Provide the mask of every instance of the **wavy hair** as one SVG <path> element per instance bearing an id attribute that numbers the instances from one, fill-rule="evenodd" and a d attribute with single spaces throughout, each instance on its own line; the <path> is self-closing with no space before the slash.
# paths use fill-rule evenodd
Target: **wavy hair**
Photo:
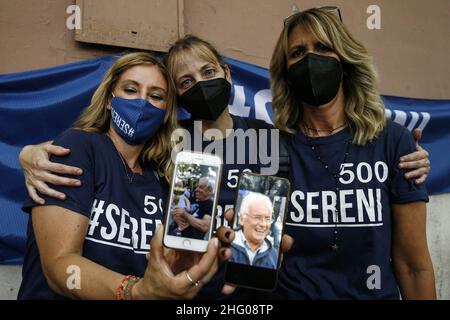
<path id="1" fill-rule="evenodd" d="M 275 124 L 280 130 L 292 133 L 299 129 L 299 125 L 303 117 L 303 110 L 301 102 L 297 100 L 296 96 L 289 85 L 287 76 L 288 38 L 294 27 L 300 26 L 309 32 L 320 42 L 333 50 L 342 60 L 344 72 L 343 85 L 345 100 L 345 114 L 353 134 L 353 143 L 357 145 L 364 145 L 376 138 L 386 125 L 386 119 L 384 113 L 384 106 L 381 100 L 376 84 L 377 78 L 372 59 L 364 45 L 353 37 L 337 16 L 332 13 L 319 9 L 310 9 L 295 15 L 287 21 L 279 37 L 270 62 L 271 88 L 272 93 Z"/>
<path id="2" fill-rule="evenodd" d="M 94 93 L 90 104 L 81 114 L 74 124 L 73 128 L 91 132 L 105 133 L 109 130 L 111 119 L 111 113 L 107 108 L 114 89 L 121 75 L 126 71 L 135 66 L 143 65 L 150 66 L 156 66 L 163 75 L 167 82 L 167 104 L 164 124 L 153 137 L 146 142 L 140 156 L 142 163 L 146 164 L 153 160 L 157 165 L 158 173 L 163 176 L 168 180 L 173 168 L 173 164 L 171 160 L 171 152 L 172 146 L 170 137 L 172 132 L 177 128 L 177 110 L 175 102 L 175 88 L 172 80 L 165 66 L 156 58 L 152 54 L 145 52 L 136 52 L 121 56 L 110 68 L 106 73 L 101 83 Z"/>

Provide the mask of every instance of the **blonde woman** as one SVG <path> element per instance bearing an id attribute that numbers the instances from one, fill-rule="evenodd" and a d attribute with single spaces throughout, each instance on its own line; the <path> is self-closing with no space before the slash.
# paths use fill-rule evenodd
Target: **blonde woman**
<path id="1" fill-rule="evenodd" d="M 286 232 L 295 239 L 293 248 L 285 257 L 277 291 L 277 297 L 296 299 L 398 299 L 400 293 L 403 299 L 435 299 L 435 290 L 433 268 L 426 241 L 426 203 L 428 199 L 425 189 L 404 177 L 405 172 L 397 167 L 402 155 L 414 151 L 415 144 L 411 135 L 405 128 L 385 119 L 384 108 L 376 87 L 376 77 L 372 62 L 366 48 L 352 36 L 336 15 L 326 9 L 311 9 L 296 14 L 287 19 L 272 56 L 270 69 L 276 127 L 293 134 L 291 145 L 291 178 L 292 186 L 291 207 L 288 214 Z"/>
<path id="2" fill-rule="evenodd" d="M 46 204 L 38 205 L 30 198 L 23 207 L 30 213 L 27 248 L 23 269 L 23 278 L 18 299 L 129 299 L 192 298 L 216 271 L 217 239 L 211 240 L 208 250 L 198 262 L 183 272 L 173 274 L 171 256 L 164 256 L 162 244 L 162 233 L 163 201 L 167 192 L 166 181 L 162 173 L 171 171 L 170 152 L 170 134 L 176 127 L 177 114 L 174 102 L 174 88 L 166 69 L 158 60 L 148 53 L 132 53 L 120 57 L 108 71 L 93 97 L 91 103 L 81 115 L 72 128 L 61 134 L 56 140 L 57 144 L 73 150 L 69 156 L 51 158 L 55 163 L 79 167 L 82 171 L 80 188 L 53 187 L 67 194 L 64 200 L 43 196 Z"/>

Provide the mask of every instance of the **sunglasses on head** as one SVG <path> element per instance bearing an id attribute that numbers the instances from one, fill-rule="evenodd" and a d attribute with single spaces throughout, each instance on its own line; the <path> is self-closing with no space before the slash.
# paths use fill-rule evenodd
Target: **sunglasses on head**
<path id="1" fill-rule="evenodd" d="M 317 8 L 318 9 L 335 14 L 339 17 L 339 18 L 342 23 L 342 16 L 339 7 L 335 6 L 325 6 Z M 287 23 L 302 13 L 302 11 L 299 11 L 294 13 L 288 17 L 284 19 L 284 25 L 285 27 Z"/>

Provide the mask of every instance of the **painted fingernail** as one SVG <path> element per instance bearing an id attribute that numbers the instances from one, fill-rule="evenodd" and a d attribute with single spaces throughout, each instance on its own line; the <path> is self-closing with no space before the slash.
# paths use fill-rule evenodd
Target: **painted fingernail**
<path id="1" fill-rule="evenodd" d="M 77 172 L 77 174 L 81 174 L 84 172 L 80 169 L 78 169 Z"/>

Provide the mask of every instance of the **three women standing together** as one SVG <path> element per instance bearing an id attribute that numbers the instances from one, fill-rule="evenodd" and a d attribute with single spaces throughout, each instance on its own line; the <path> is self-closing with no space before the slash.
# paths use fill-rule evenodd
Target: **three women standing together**
<path id="1" fill-rule="evenodd" d="M 212 45 L 194 36 L 187 36 L 173 44 L 166 58 L 166 68 L 147 54 L 130 54 L 122 57 L 111 67 L 95 94 L 90 105 L 71 129 L 62 134 L 53 144 L 25 147 L 20 156 L 31 198 L 24 205 L 31 213 L 23 282 L 18 298 L 193 298 L 204 285 L 209 298 L 221 298 L 220 290 L 223 285 L 216 261 L 217 256 L 227 259 L 231 255 L 229 249 L 220 247 L 214 238 L 204 256 L 162 250 L 162 229 L 155 227 L 162 219 L 167 183 L 171 173 L 170 134 L 176 127 L 175 95 L 180 105 L 190 111 L 192 118 L 180 124 L 192 134 L 199 129 L 193 121 L 200 120 L 204 149 L 214 140 L 207 129 L 215 129 L 222 133 L 224 167 L 219 202 L 220 216 L 234 204 L 236 185 L 229 180 L 230 172 L 261 171 L 265 164 L 226 160 L 229 153 L 239 156 L 227 147 L 227 139 L 236 139 L 229 129 L 273 129 L 268 123 L 231 115 L 227 108 L 232 82 L 229 68 Z M 366 48 L 353 37 L 334 14 L 322 9 L 309 9 L 287 19 L 272 56 L 270 67 L 275 127 L 289 133 L 290 173 L 293 193 L 287 219 L 286 233 L 292 237 L 294 245 L 285 255 L 276 290 L 267 297 L 298 299 L 399 299 L 399 291 L 404 299 L 435 298 L 433 269 L 426 242 L 425 222 L 427 194 L 421 184 L 430 170 L 426 151 L 418 150 L 411 135 L 405 128 L 385 119 L 384 108 L 376 88 L 376 76 Z M 83 277 L 81 289 L 66 289 L 66 268 L 71 265 L 79 266 Z M 67 174 L 76 173 L 74 167 L 82 168 L 81 187 Z M 246 140 L 244 159 L 259 146 Z M 234 238 L 231 232 L 219 232 L 222 243 L 228 243 Z M 236 292 L 234 297 L 241 298 L 256 292 Z M 151 238 L 151 249 L 147 262 L 145 255 Z M 409 162 L 401 161 L 403 156 L 410 153 Z M 416 168 L 407 174 L 405 168 Z M 69 152 L 53 145 L 69 148 Z"/>

